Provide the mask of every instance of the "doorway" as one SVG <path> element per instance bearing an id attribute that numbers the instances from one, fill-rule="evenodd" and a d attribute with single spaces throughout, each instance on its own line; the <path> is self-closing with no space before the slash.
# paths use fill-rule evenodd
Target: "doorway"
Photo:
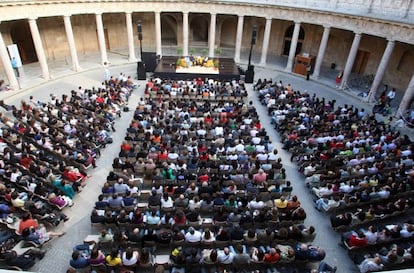
<path id="1" fill-rule="evenodd" d="M 22 64 L 26 64 L 31 63 L 39 61 L 38 60 L 36 52 L 28 23 L 28 22 L 24 21 L 20 21 L 15 23 L 11 27 L 10 32 L 13 43 L 17 45 L 21 58 Z"/>
<path id="2" fill-rule="evenodd" d="M 287 56 L 288 56 L 290 51 L 291 43 L 292 38 L 295 25 L 291 25 L 285 32 L 284 38 L 284 42 L 282 55 Z M 302 46 L 305 36 L 305 32 L 303 28 L 301 26 L 300 28 L 297 45 L 296 49 L 295 56 L 302 52 Z"/>
<path id="3" fill-rule="evenodd" d="M 357 74 L 360 75 L 364 74 L 365 68 L 368 62 L 370 54 L 370 52 L 361 50 L 358 50 L 354 63 L 352 70 L 352 72 Z"/>

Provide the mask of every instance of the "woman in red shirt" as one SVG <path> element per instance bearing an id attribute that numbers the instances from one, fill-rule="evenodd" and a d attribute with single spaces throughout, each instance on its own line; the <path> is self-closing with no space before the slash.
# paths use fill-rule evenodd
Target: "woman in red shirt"
<path id="1" fill-rule="evenodd" d="M 267 254 L 265 254 L 264 259 L 265 262 L 274 263 L 278 262 L 280 258 L 280 255 L 275 248 L 271 248 Z"/>
<path id="2" fill-rule="evenodd" d="M 23 234 L 22 233 L 25 228 L 33 229 L 37 229 L 38 227 L 38 221 L 32 218 L 30 213 L 29 212 L 25 212 L 23 215 L 21 220 L 20 221 L 18 232 L 19 234 Z"/>
<path id="3" fill-rule="evenodd" d="M 349 247 L 363 247 L 367 245 L 367 239 L 364 234 L 360 231 L 358 231 L 357 234 L 352 234 L 349 239 L 348 242 Z"/>

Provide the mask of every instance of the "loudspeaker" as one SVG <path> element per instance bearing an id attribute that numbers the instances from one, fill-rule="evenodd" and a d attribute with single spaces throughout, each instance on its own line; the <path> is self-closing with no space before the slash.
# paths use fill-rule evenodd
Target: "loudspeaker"
<path id="1" fill-rule="evenodd" d="M 254 45 L 256 43 L 257 31 L 257 26 L 253 26 L 252 38 L 251 45 Z"/>
<path id="2" fill-rule="evenodd" d="M 147 72 L 154 72 L 157 64 L 157 56 L 155 52 L 142 52 L 142 60 L 145 64 L 145 68 Z"/>
<path id="3" fill-rule="evenodd" d="M 138 62 L 137 65 L 137 79 L 140 80 L 146 80 L 146 72 L 144 62 Z"/>
<path id="4" fill-rule="evenodd" d="M 251 64 L 245 72 L 245 83 L 253 83 L 254 79 L 254 66 L 252 65 Z"/>

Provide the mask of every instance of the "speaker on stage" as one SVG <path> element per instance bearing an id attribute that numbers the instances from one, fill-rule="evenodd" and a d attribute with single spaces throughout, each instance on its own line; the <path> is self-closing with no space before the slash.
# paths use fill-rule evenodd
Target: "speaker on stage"
<path id="1" fill-rule="evenodd" d="M 141 62 L 141 61 L 137 63 L 137 79 L 140 80 L 146 80 L 146 71 L 145 67 L 144 62 Z"/>
<path id="2" fill-rule="evenodd" d="M 251 65 L 247 67 L 249 68 L 245 71 L 245 83 L 253 83 L 254 79 L 254 67 L 255 66 Z"/>
<path id="3" fill-rule="evenodd" d="M 157 64 L 157 56 L 155 52 L 142 52 L 142 59 L 145 64 L 146 71 L 149 72 L 154 72 Z"/>

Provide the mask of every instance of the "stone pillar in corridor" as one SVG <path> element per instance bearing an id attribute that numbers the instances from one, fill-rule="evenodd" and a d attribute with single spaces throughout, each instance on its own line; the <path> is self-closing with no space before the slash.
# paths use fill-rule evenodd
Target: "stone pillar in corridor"
<path id="1" fill-rule="evenodd" d="M 294 60 L 297 47 L 297 45 L 300 29 L 300 22 L 295 22 L 294 30 L 293 33 L 291 41 L 291 45 L 290 47 L 288 59 L 286 68 L 284 69 L 288 72 L 291 72 L 293 67 Z"/>
<path id="2" fill-rule="evenodd" d="M 183 56 L 188 56 L 189 37 L 189 23 L 188 21 L 189 17 L 189 13 L 187 12 L 183 12 Z"/>
<path id="3" fill-rule="evenodd" d="M 265 66 L 266 64 L 267 55 L 270 37 L 271 30 L 272 18 L 266 18 L 266 23 L 264 33 L 263 43 L 262 48 L 261 56 L 260 65 Z"/>
<path id="4" fill-rule="evenodd" d="M 216 26 L 216 13 L 211 13 L 210 25 L 209 38 L 209 57 L 214 57 L 215 44 Z"/>
<path id="5" fill-rule="evenodd" d="M 319 78 L 321 66 L 323 62 L 324 57 L 326 50 L 329 37 L 330 30 L 330 26 L 328 26 L 324 25 L 324 29 L 317 57 L 314 69 L 313 75 L 312 77 L 316 79 L 318 79 Z"/>
<path id="6" fill-rule="evenodd" d="M 413 74 L 411 79 L 405 92 L 402 99 L 396 114 L 397 118 L 402 114 L 410 107 L 410 103 L 411 103 L 414 96 L 414 74 Z"/>
<path id="7" fill-rule="evenodd" d="M 133 32 L 132 14 L 131 12 L 127 12 L 125 13 L 126 19 L 126 26 L 128 43 L 129 55 L 129 61 L 131 62 L 135 62 L 137 61 L 135 53 L 135 48 Z"/>
<path id="8" fill-rule="evenodd" d="M 11 61 L 2 35 L 0 31 L 0 58 L 8 80 L 9 81 L 9 85 L 11 89 L 16 90 L 20 88 L 16 75 L 11 64 Z"/>
<path id="9" fill-rule="evenodd" d="M 69 47 L 71 56 L 72 64 L 72 70 L 77 72 L 80 71 L 79 61 L 78 58 L 75 40 L 74 38 L 73 31 L 71 23 L 70 15 L 66 15 L 62 18 L 64 19 L 64 24 Z"/>
<path id="10" fill-rule="evenodd" d="M 159 11 L 156 11 L 155 14 L 155 27 L 156 45 L 156 55 L 162 56 L 162 48 L 161 29 L 161 15 Z"/>
<path id="11" fill-rule="evenodd" d="M 354 40 L 353 41 L 347 60 L 344 70 L 342 79 L 340 87 L 340 89 L 344 89 L 346 85 L 350 75 L 355 59 L 356 55 L 357 54 L 361 38 L 361 33 L 359 32 L 355 32 Z"/>
<path id="12" fill-rule="evenodd" d="M 42 43 L 39 30 L 36 21 L 36 19 L 32 18 L 31 17 L 28 21 L 35 49 L 37 56 L 42 72 L 42 77 L 47 80 L 49 80 L 50 76 L 46 57 Z"/>
<path id="13" fill-rule="evenodd" d="M 101 52 L 101 59 L 102 63 L 107 62 L 108 62 L 107 53 L 106 48 L 104 31 L 102 19 L 102 15 L 101 13 L 97 13 L 96 15 L 95 13 L 96 19 L 96 23 L 98 38 L 99 47 Z"/>
<path id="14" fill-rule="evenodd" d="M 373 81 L 367 101 L 369 102 L 373 99 L 374 99 L 382 81 L 392 54 L 395 45 L 395 41 L 390 39 L 388 41 L 379 65 Z"/>
<path id="15" fill-rule="evenodd" d="M 240 54 L 242 41 L 243 31 L 244 17 L 243 15 L 239 15 L 238 18 L 237 29 L 235 45 L 235 54 L 234 58 L 236 63 L 239 63 L 240 61 Z"/>

